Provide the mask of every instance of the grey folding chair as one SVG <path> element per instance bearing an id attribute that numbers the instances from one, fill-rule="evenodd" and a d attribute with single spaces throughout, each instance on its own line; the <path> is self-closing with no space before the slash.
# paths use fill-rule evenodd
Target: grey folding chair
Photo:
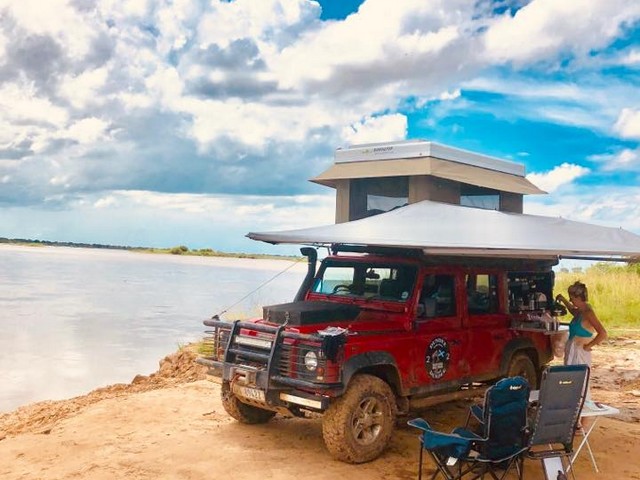
<path id="1" fill-rule="evenodd" d="M 528 443 L 527 458 L 540 460 L 547 480 L 565 479 L 569 470 L 575 476 L 570 466 L 571 456 L 573 449 L 573 441 L 586 395 L 590 370 L 587 365 L 571 365 L 569 366 L 552 366 L 545 369 L 542 375 L 541 384 Z"/>

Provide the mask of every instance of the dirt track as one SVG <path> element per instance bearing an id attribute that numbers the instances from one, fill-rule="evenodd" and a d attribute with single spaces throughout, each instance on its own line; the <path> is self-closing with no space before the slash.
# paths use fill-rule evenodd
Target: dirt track
<path id="1" fill-rule="evenodd" d="M 194 479 L 306 479 L 347 478 L 351 480 L 396 479 L 415 478 L 417 463 L 417 439 L 414 431 L 400 421 L 389 448 L 381 458 L 368 464 L 354 466 L 331 460 L 323 445 L 320 419 L 289 419 L 278 417 L 267 425 L 249 426 L 236 423 L 225 414 L 219 400 L 219 385 L 202 379 L 202 371 L 194 367 L 189 355 L 184 353 L 166 358 L 158 374 L 139 378 L 133 384 L 107 387 L 78 398 L 60 402 L 47 402 L 31 405 L 0 417 L 0 472 L 1 479 L 145 479 L 149 478 Z M 603 474 L 593 472 L 586 455 L 578 459 L 576 472 L 579 479 L 613 478 L 620 479 L 640 479 L 640 458 L 636 452 L 640 437 L 640 400 L 636 395 L 639 381 L 640 342 L 636 340 L 620 340 L 601 347 L 595 354 L 593 398 L 619 406 L 625 420 L 603 419 L 596 428 L 591 441 Z M 446 430 L 464 421 L 468 402 L 451 402 L 422 413 L 438 429 Z M 543 478 L 539 466 L 529 461 L 527 478 Z"/>

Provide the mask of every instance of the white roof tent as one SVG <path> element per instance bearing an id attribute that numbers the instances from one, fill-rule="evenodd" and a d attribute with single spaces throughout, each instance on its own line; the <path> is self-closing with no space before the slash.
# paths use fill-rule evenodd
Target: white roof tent
<path id="1" fill-rule="evenodd" d="M 480 209 L 425 200 L 375 216 L 349 222 L 296 230 L 247 234 L 249 238 L 274 244 L 299 244 L 319 246 L 340 246 L 384 247 L 419 250 L 428 255 L 462 255 L 478 257 L 543 258 L 559 258 L 587 259 L 635 262 L 640 260 L 640 236 L 619 228 L 603 227 L 565 219 Z"/>
<path id="2" fill-rule="evenodd" d="M 520 194 L 541 194 L 545 193 L 526 179 L 524 165 L 424 140 L 409 140 L 400 142 L 357 145 L 342 149 L 337 149 L 335 153 L 335 163 L 326 171 L 311 179 L 312 182 L 336 188 L 339 181 L 348 179 L 392 177 L 400 175 L 414 176 L 427 175 L 457 182 Z"/>

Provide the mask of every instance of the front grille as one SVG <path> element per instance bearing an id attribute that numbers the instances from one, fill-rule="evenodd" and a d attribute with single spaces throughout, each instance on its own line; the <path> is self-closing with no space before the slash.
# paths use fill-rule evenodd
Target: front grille
<path id="1" fill-rule="evenodd" d="M 310 351 L 315 351 L 318 356 L 318 368 L 326 371 L 326 360 L 321 353 L 321 339 L 314 335 L 308 335 L 287 331 L 282 327 L 274 327 L 269 325 L 238 321 L 231 323 L 218 320 L 206 320 L 205 325 L 212 328 L 206 331 L 206 337 L 203 343 L 203 354 L 204 358 L 218 362 L 249 368 L 256 371 L 266 371 L 272 365 L 271 375 L 294 379 L 310 381 L 319 381 L 317 371 L 311 372 L 306 369 L 304 362 L 304 355 Z"/>
<path id="2" fill-rule="evenodd" d="M 279 352 L 278 373 L 282 376 L 287 377 L 291 377 L 295 372 L 295 368 L 292 368 L 292 359 L 295 350 L 293 346 L 294 345 L 282 343 L 280 346 Z"/>

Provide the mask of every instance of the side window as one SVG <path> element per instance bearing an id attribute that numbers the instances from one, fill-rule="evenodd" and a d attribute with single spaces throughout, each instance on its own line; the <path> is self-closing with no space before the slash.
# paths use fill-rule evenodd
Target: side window
<path id="1" fill-rule="evenodd" d="M 420 297 L 420 301 L 422 313 L 421 316 L 428 318 L 447 316 L 452 316 L 456 314 L 455 289 L 454 291 L 455 277 L 451 275 L 437 274 L 432 274 L 425 277 Z"/>
<path id="2" fill-rule="evenodd" d="M 378 292 L 377 297 L 385 300 L 406 301 L 410 296 L 413 290 L 413 286 L 415 283 L 415 271 L 404 268 L 379 268 L 375 270 L 379 272 L 376 277 L 380 279 L 378 285 Z"/>
<path id="3" fill-rule="evenodd" d="M 498 280 L 496 275 L 482 274 L 466 275 L 466 282 L 468 305 L 468 311 L 469 315 L 478 314 L 498 313 L 498 303 L 497 286 Z"/>

